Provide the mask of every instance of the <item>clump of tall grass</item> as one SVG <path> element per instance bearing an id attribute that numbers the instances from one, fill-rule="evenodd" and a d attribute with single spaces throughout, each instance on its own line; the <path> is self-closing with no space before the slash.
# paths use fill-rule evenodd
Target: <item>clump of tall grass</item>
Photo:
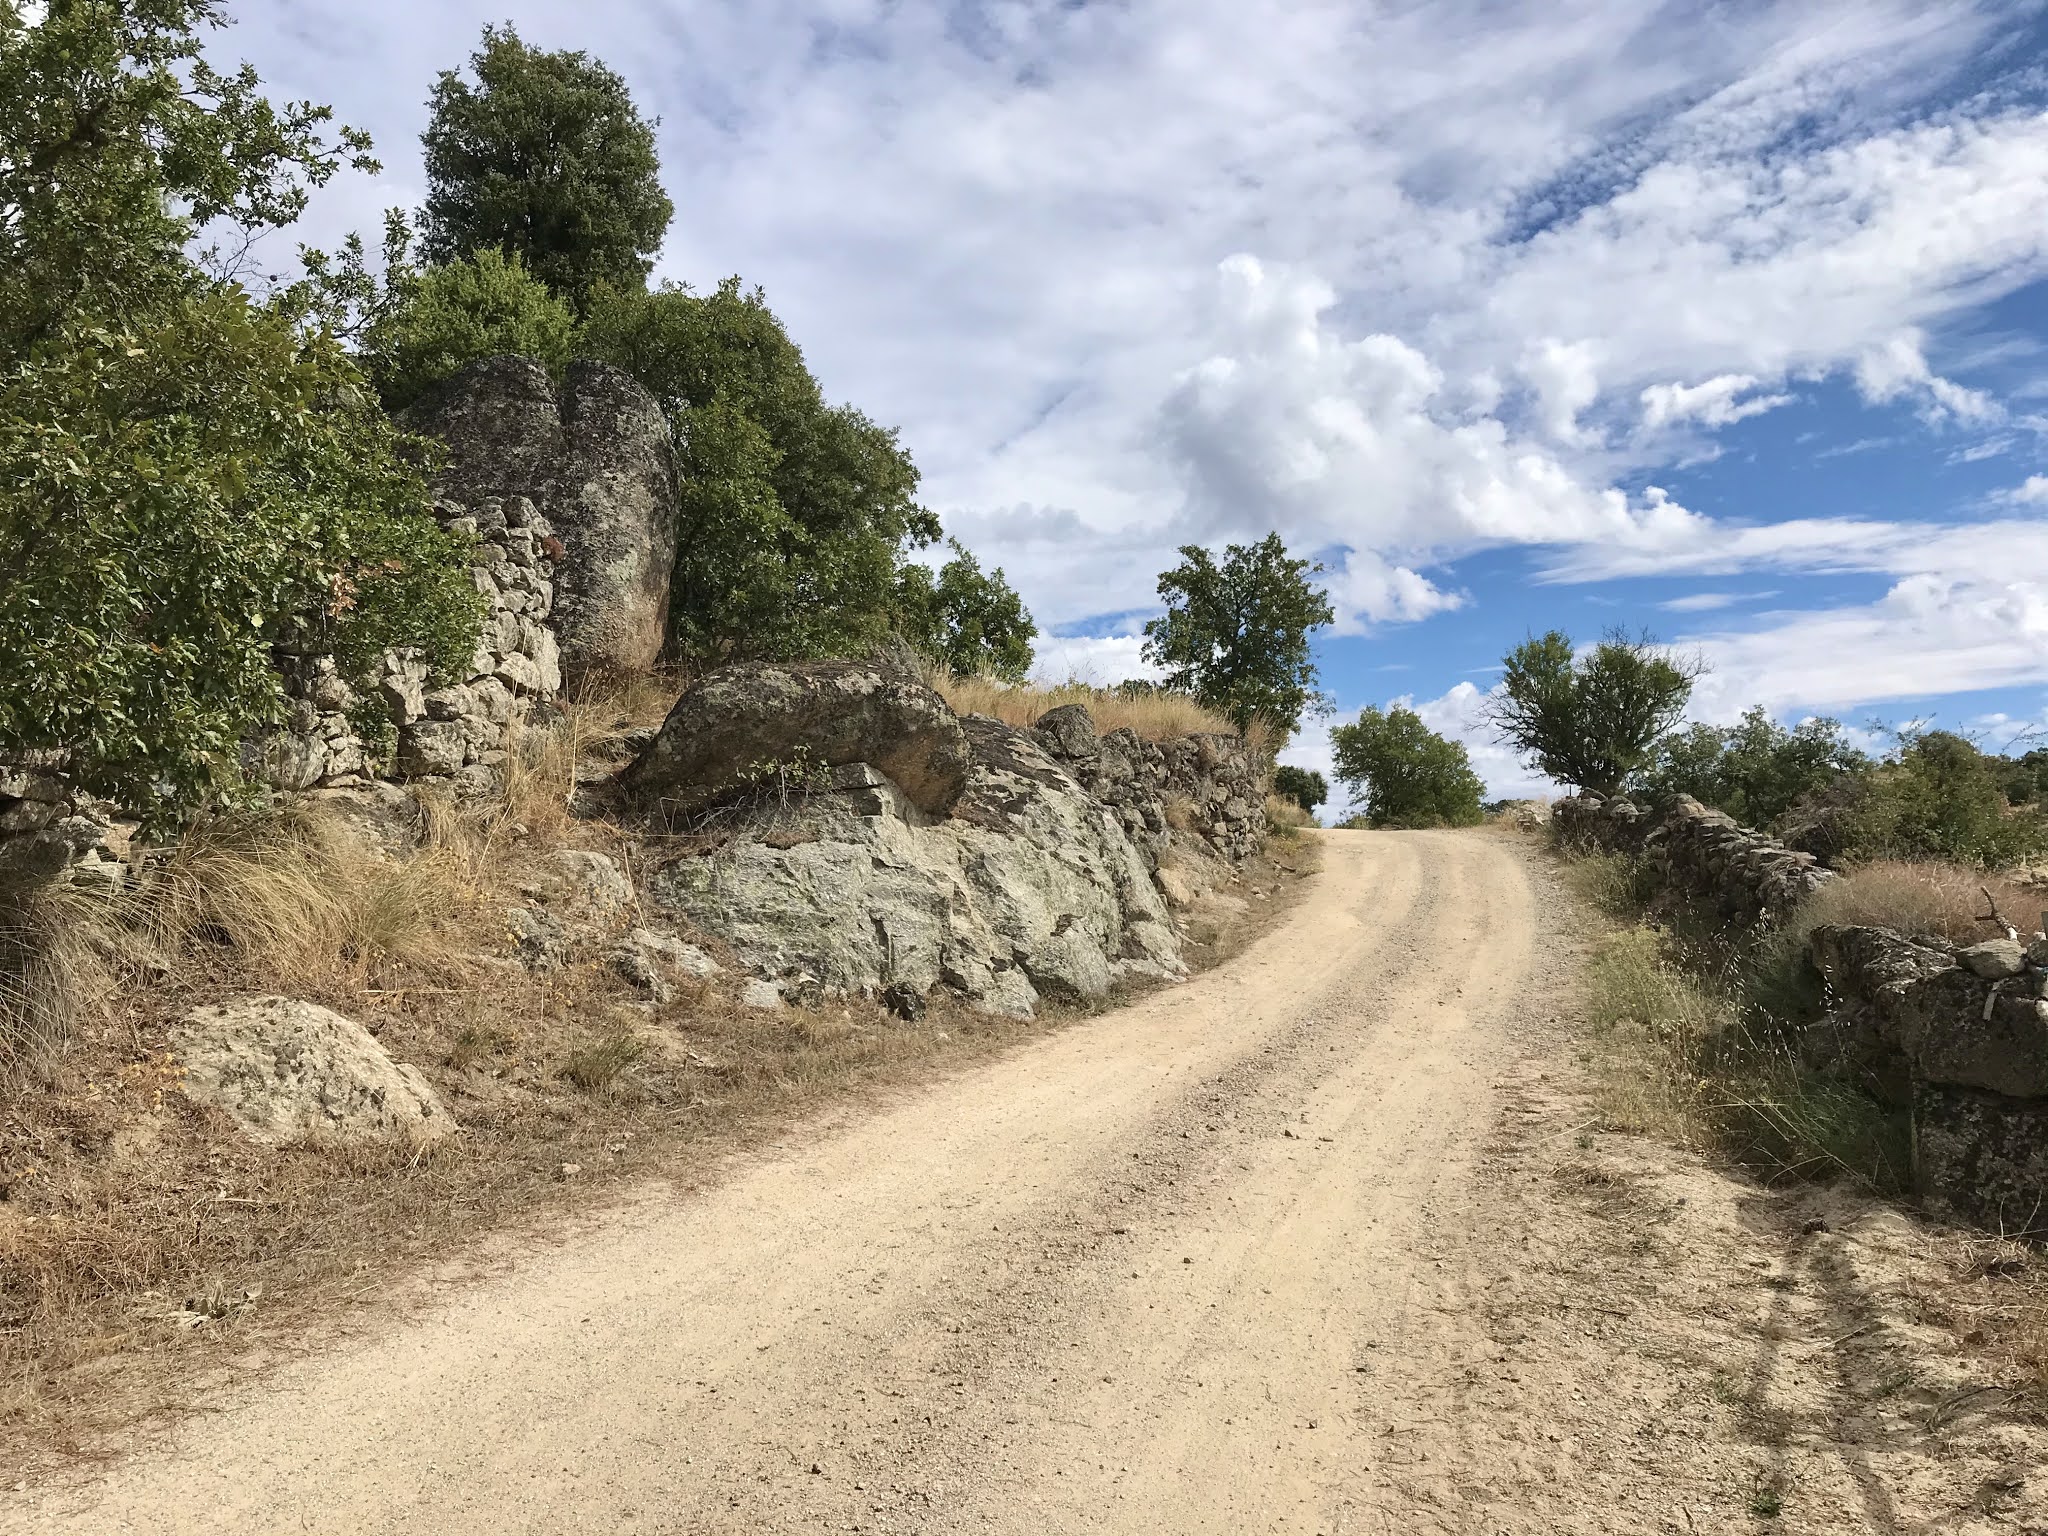
<path id="1" fill-rule="evenodd" d="M 1696 1147 L 1717 1149 L 1775 1176 L 1843 1175 L 1882 1191 L 1903 1187 L 1908 1165 L 1899 1119 L 1854 1086 L 1815 1072 L 1800 1060 L 1788 1034 L 1761 1001 L 1772 967 L 1734 950 L 1690 950 L 1668 933 L 1633 925 L 1613 932 L 1601 943 L 1587 970 L 1587 1008 L 1602 1110 L 1617 1128 L 1657 1134 Z"/>
<path id="2" fill-rule="evenodd" d="M 2035 930 L 2048 903 L 2048 893 L 1959 865 L 1934 861 L 1879 860 L 1853 868 L 1822 885 L 1803 903 L 1787 925 L 1804 936 L 1820 925 L 1885 927 L 1910 936 L 1938 937 L 1965 944 L 1997 935 L 2001 931 L 1990 919 L 1987 901 L 2024 934 Z"/>
<path id="3" fill-rule="evenodd" d="M 939 668 L 930 673 L 929 682 L 955 712 L 988 715 L 1016 728 L 1027 728 L 1053 708 L 1079 703 L 1087 708 L 1101 733 L 1129 727 L 1140 739 L 1157 742 L 1197 733 L 1240 734 L 1232 723 L 1185 693 L 1163 690 L 1126 692 L 1118 689 L 1096 687 L 1077 680 L 1058 685 L 1010 684 L 984 676 L 961 676 Z M 1254 719 L 1242 735 L 1255 753 L 1265 754 L 1279 746 L 1276 733 L 1263 719 Z"/>

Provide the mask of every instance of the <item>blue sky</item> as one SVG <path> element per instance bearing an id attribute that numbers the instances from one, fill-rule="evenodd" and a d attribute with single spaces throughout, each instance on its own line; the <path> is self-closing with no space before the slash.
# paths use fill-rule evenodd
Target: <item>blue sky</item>
<path id="1" fill-rule="evenodd" d="M 421 196 L 417 140 L 434 71 L 463 61 L 484 23 L 511 18 L 531 42 L 586 48 L 617 67 L 661 125 L 664 175 L 678 214 L 656 272 L 703 287 L 732 271 L 765 287 L 830 392 L 899 427 L 949 528 L 1009 573 L 1048 630 L 1043 669 L 1109 681 L 1139 671 L 1137 631 L 1175 546 L 1282 535 L 1325 559 L 1341 622 L 1319 652 L 1340 716 L 1400 698 L 1464 741 L 1497 793 L 1535 786 L 1477 722 L 1501 652 L 1531 630 L 1646 626 L 1710 663 L 1694 712 L 1721 721 L 1758 702 L 1782 718 L 1935 719 L 1998 744 L 2048 716 L 2048 28 L 2039 0 L 1425 3 L 1205 0 L 772 0 L 603 4 L 240 0 L 216 54 L 250 59 L 278 93 L 325 100 L 376 135 L 386 174 L 340 179 L 315 200 L 305 232 L 327 242 Z M 1322 764 L 1327 728 L 1312 727 L 1289 755 Z"/>

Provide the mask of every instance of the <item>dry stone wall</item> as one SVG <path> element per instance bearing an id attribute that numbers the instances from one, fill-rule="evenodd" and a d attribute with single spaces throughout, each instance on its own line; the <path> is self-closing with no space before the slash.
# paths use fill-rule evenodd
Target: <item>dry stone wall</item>
<path id="1" fill-rule="evenodd" d="M 1200 733 L 1164 742 L 1144 742 L 1126 727 L 1100 735 L 1086 706 L 1070 704 L 1048 712 L 1036 722 L 1032 732 L 1046 752 L 1070 772 L 1087 792 L 1115 812 L 1126 831 L 1154 865 L 1177 831 L 1197 837 L 1216 855 L 1235 863 L 1258 851 L 1267 830 L 1264 809 L 1264 772 L 1241 737 Z"/>
<path id="2" fill-rule="evenodd" d="M 1845 1080 L 1912 1118 L 1914 1190 L 1924 1201 L 2001 1231 L 2048 1238 L 2048 938 L 1999 937 L 1968 946 L 1878 927 L 1821 925 L 1812 930 L 1807 953 L 1825 986 L 1825 1012 L 1793 1026 L 1792 1045 L 1811 1069 Z M 1623 800 L 1581 796 L 1558 804 L 1552 822 L 1566 842 L 1641 855 L 1668 890 L 1694 907 L 1747 926 L 1785 920 L 1833 875 L 1813 858 L 1683 796 L 1658 814 Z"/>

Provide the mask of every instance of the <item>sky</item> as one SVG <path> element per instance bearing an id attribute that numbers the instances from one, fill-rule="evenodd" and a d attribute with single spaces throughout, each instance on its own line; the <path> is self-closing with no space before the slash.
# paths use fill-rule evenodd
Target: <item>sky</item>
<path id="1" fill-rule="evenodd" d="M 655 274 L 703 289 L 729 273 L 763 287 L 829 393 L 898 428 L 949 531 L 1009 575 L 1041 623 L 1040 672 L 1107 682 L 1143 673 L 1140 630 L 1178 545 L 1251 542 L 1271 530 L 1322 561 L 1338 621 L 1316 649 L 1334 715 L 1306 725 L 1285 758 L 1328 769 L 1328 726 L 1399 701 L 1465 744 L 1496 796 L 1544 788 L 1479 718 L 1504 652 L 1531 633 L 1646 629 L 1706 662 L 1692 715 L 1722 723 L 1759 704 L 1785 723 L 1824 713 L 1861 728 L 1927 719 L 1998 747 L 2048 718 L 2048 1 L 1416 0 L 599 0 L 574 6 L 533 0 L 232 0 L 215 58 L 250 60 L 276 95 L 321 100 L 373 134 L 386 170 L 324 188 L 293 237 L 327 245 L 424 195 L 417 143 L 435 73 L 462 65 L 486 23 L 511 20 L 530 44 L 587 50 L 619 71 L 658 127 L 664 182 L 678 209 Z"/>

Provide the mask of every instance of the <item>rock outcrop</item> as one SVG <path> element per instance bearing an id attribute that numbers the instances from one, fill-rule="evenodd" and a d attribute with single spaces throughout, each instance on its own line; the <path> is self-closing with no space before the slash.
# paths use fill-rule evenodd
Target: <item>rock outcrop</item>
<path id="1" fill-rule="evenodd" d="M 554 623 L 564 669 L 572 679 L 590 672 L 643 670 L 657 661 L 666 637 L 667 604 L 677 539 L 674 467 L 667 423 L 659 404 L 635 380 L 607 363 L 581 362 L 570 365 L 559 391 L 540 362 L 500 356 L 474 364 L 408 413 L 408 424 L 445 442 L 450 460 L 437 485 L 442 494 L 465 504 L 524 497 L 539 509 L 563 547 L 557 565 Z"/>
<path id="2" fill-rule="evenodd" d="M 712 853 L 675 859 L 651 876 L 651 900 L 725 940 L 745 967 L 776 982 L 785 998 L 842 991 L 915 998 L 944 983 L 986 1011 L 1029 1015 L 1042 997 L 1082 1003 L 1103 997 L 1121 978 L 1181 975 L 1177 937 L 1143 858 L 1114 814 L 1094 798 L 1028 734 L 983 716 L 954 721 L 969 752 L 951 816 L 934 815 L 873 763 L 843 764 L 828 785 L 784 807 L 757 807 L 741 834 Z M 952 745 L 942 742 L 951 776 Z"/>
<path id="3" fill-rule="evenodd" d="M 322 1134 L 352 1139 L 391 1134 L 431 1140 L 453 1129 L 453 1119 L 418 1069 L 395 1062 L 364 1027 L 322 1006 L 282 997 L 266 997 L 193 1010 L 173 1026 L 171 1044 L 187 1097 L 225 1112 L 249 1138 L 270 1145 Z"/>
<path id="4" fill-rule="evenodd" d="M 1075 703 L 1051 710 L 1034 722 L 1033 732 L 1046 751 L 1064 766 L 1091 795 L 1114 810 L 1125 829 L 1154 862 L 1178 831 L 1193 835 L 1218 856 L 1235 863 L 1257 851 L 1266 833 L 1263 779 L 1265 771 L 1240 737 L 1200 733 L 1162 743 L 1145 742 L 1127 727 L 1099 735 L 1087 708 Z"/>
<path id="5" fill-rule="evenodd" d="M 958 719 L 930 686 L 885 661 L 793 663 L 747 663 L 722 669 L 680 697 L 653 743 L 623 777 L 633 795 L 675 817 L 688 818 L 741 791 L 766 782 L 800 791 L 823 786 L 829 770 L 865 763 L 887 776 L 897 791 L 922 813 L 941 818 L 950 812 L 967 785 L 968 747 Z"/>

